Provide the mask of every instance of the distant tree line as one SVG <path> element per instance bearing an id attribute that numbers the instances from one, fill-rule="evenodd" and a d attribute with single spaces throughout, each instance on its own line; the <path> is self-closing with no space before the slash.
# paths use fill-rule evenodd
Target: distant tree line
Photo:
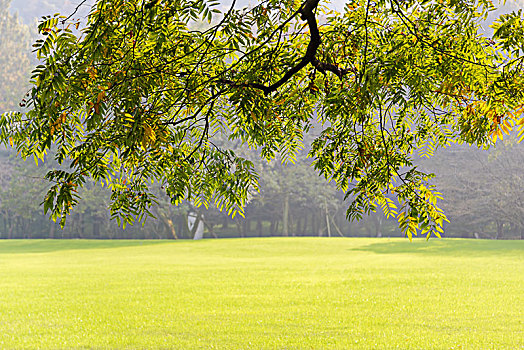
<path id="1" fill-rule="evenodd" d="M 46 168 L 45 163 L 37 167 L 32 160 L 22 162 L 12 157 L 13 151 L 3 150 L 0 154 L 0 238 L 117 238 L 190 239 L 194 236 L 187 226 L 187 216 L 190 211 L 197 212 L 204 223 L 205 237 L 211 238 L 234 237 L 301 236 L 401 236 L 394 222 L 387 220 L 380 211 L 357 222 L 347 222 L 345 215 L 346 204 L 341 193 L 330 184 L 326 184 L 311 170 L 307 159 L 299 157 L 294 164 L 283 165 L 277 160 L 268 164 L 256 164 L 262 168 L 259 193 L 254 193 L 245 211 L 245 219 L 237 215 L 234 219 L 214 208 L 198 208 L 187 202 L 175 207 L 158 190 L 158 204 L 153 207 L 154 218 L 148 219 L 144 226 L 138 224 L 122 229 L 109 215 L 108 206 L 110 191 L 99 184 L 91 184 L 82 190 L 82 200 L 63 230 L 43 214 L 41 203 L 48 184 L 43 178 Z M 488 152 L 455 146 L 436 154 L 433 169 L 423 162 L 421 166 L 437 172 L 435 182 L 446 200 L 442 204 L 451 222 L 446 225 L 445 236 L 450 237 L 508 239 L 524 238 L 524 178 L 521 171 L 524 154 L 523 145 L 509 141 Z"/>

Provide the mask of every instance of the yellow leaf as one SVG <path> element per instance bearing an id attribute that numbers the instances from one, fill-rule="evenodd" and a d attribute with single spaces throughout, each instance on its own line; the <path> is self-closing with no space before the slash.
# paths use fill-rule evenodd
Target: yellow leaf
<path id="1" fill-rule="evenodd" d="M 100 103 L 102 99 L 106 96 L 105 91 L 102 91 L 98 93 L 97 98 L 97 103 Z"/>
<path id="2" fill-rule="evenodd" d="M 145 136 L 143 140 L 142 139 L 142 143 L 144 147 L 148 144 L 152 144 L 155 143 L 156 139 L 156 134 L 154 130 L 146 123 L 144 125 L 144 130 Z"/>
<path id="3" fill-rule="evenodd" d="M 97 70 L 93 67 L 89 67 L 87 70 L 87 74 L 88 73 L 91 80 L 94 80 L 96 78 L 97 74 Z"/>
<path id="4" fill-rule="evenodd" d="M 502 141 L 503 137 L 503 133 L 502 132 L 498 127 L 496 131 L 498 138 L 500 138 Z"/>
<path id="5" fill-rule="evenodd" d="M 515 118 L 518 118 L 524 111 L 524 105 L 522 105 L 518 106 L 515 110 L 515 115 L 514 113 Z"/>
<path id="6" fill-rule="evenodd" d="M 494 142 L 498 141 L 497 140 L 498 135 L 497 134 L 497 129 L 494 129 L 490 134 L 491 140 Z"/>
<path id="7" fill-rule="evenodd" d="M 521 143 L 524 138 L 524 127 L 522 127 L 519 132 L 517 136 L 519 138 L 518 142 Z"/>

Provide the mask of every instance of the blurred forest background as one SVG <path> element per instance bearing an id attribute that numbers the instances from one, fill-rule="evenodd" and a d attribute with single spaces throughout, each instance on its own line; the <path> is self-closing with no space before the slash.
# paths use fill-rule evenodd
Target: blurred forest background
<path id="1" fill-rule="evenodd" d="M 255 163 L 260 175 L 260 191 L 254 193 L 246 209 L 245 219 L 237 216 L 234 220 L 214 209 L 194 208 L 189 202 L 175 208 L 158 188 L 159 203 L 152 208 L 156 219 L 150 217 L 144 225 L 128 226 L 125 230 L 110 220 L 108 208 L 110 191 L 97 184 L 88 184 L 80 193 L 82 200 L 69 218 L 63 230 L 44 215 L 41 203 L 48 186 L 43 176 L 52 165 L 52 161 L 37 165 L 30 159 L 25 162 L 14 156 L 17 151 L 0 148 L 0 238 L 151 238 L 156 239 L 193 238 L 195 232 L 188 229 L 187 218 L 189 211 L 197 212 L 204 226 L 204 237 L 291 236 L 315 235 L 320 236 L 401 236 L 395 222 L 386 219 L 380 211 L 357 222 L 348 222 L 345 216 L 348 203 L 344 201 L 343 193 L 317 175 L 310 166 L 311 160 L 307 158 L 308 144 L 322 126 L 317 126 L 305 139 L 305 148 L 298 156 L 295 164 L 282 165 L 278 158 L 268 163 L 259 159 L 256 150 L 247 149 L 224 138 L 216 141 L 234 150 Z M 434 181 L 445 198 L 441 204 L 451 222 L 446 227 L 445 235 L 449 237 L 492 238 L 501 239 L 524 238 L 524 145 L 508 139 L 487 151 L 461 145 L 453 145 L 437 152 L 435 158 L 419 160 L 421 169 L 436 173 Z M 40 16 L 57 13 L 71 14 L 79 0 L 0 0 L 0 113 L 18 109 L 27 90 L 32 68 L 38 63 L 30 50 L 35 38 L 37 21 Z M 508 2 L 496 13 L 507 12 L 522 7 L 516 2 Z"/>

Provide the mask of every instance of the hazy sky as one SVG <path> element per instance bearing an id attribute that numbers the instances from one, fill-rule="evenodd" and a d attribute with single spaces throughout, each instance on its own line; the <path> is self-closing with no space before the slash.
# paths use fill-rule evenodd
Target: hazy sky
<path id="1" fill-rule="evenodd" d="M 33 21 L 36 14 L 39 17 L 59 12 L 66 15 L 70 15 L 73 11 L 82 0 L 11 0 L 11 10 L 18 13 L 24 22 L 29 23 Z M 506 0 L 506 5 L 500 5 L 498 10 L 489 16 L 486 25 L 483 26 L 487 36 L 491 35 L 492 31 L 487 24 L 489 24 L 501 14 L 524 7 L 524 0 Z M 88 13 L 91 6 L 97 0 L 87 0 L 80 10 L 77 14 L 78 18 L 84 16 Z M 321 2 L 329 1 L 332 8 L 339 11 L 343 11 L 345 0 L 324 0 Z M 258 0 L 236 0 L 239 7 L 258 4 Z M 225 11 L 230 5 L 232 0 L 222 0 L 221 3 Z M 493 0 L 495 4 L 499 1 Z"/>
<path id="2" fill-rule="evenodd" d="M 69 14 L 81 0 L 41 0 L 28 2 L 27 0 L 12 0 L 11 9 L 19 13 L 23 19 L 27 21 L 30 14 L 38 13 L 39 16 L 51 14 L 56 12 L 60 12 L 64 14 Z M 524 7 L 524 0 L 507 0 L 505 5 L 502 6 L 502 12 L 507 12 L 511 10 Z M 339 10 L 343 9 L 344 0 L 332 0 L 331 3 L 334 9 Z M 256 4 L 257 0 L 237 0 L 240 6 L 243 6 L 251 4 Z M 231 0 L 226 0 L 222 2 L 224 6 L 231 4 Z M 96 0 L 89 0 L 86 2 L 91 4 Z"/>

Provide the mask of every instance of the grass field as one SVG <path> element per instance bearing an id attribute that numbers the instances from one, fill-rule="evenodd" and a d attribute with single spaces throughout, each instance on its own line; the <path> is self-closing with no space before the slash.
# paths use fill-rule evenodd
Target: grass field
<path id="1" fill-rule="evenodd" d="M 268 238 L 177 242 L 167 241 L 0 241 L 0 349 L 32 349 L 83 348 L 96 349 L 386 349 L 524 349 L 524 241 L 426 240 L 377 239 Z"/>

